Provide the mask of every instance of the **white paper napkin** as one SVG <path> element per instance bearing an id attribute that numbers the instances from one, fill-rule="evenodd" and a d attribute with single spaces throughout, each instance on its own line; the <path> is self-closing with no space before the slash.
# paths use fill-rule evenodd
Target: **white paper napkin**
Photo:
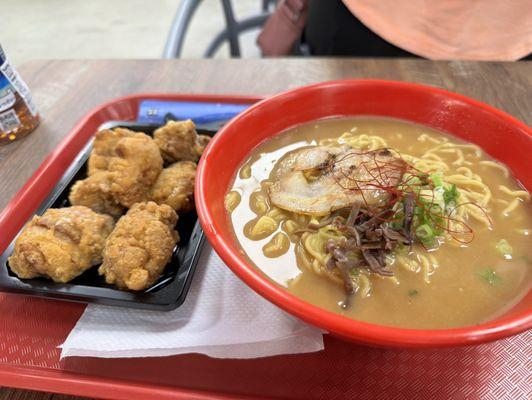
<path id="1" fill-rule="evenodd" d="M 313 352 L 323 349 L 322 332 L 289 315 L 258 295 L 238 279 L 224 264 L 210 246 L 206 244 L 199 261 L 194 279 L 184 304 L 178 309 L 168 312 L 158 312 L 102 306 L 89 305 L 61 347 L 61 358 L 71 356 L 88 356 L 109 358 L 166 356 L 187 353 L 201 353 L 218 358 L 254 358 L 285 354 Z"/>

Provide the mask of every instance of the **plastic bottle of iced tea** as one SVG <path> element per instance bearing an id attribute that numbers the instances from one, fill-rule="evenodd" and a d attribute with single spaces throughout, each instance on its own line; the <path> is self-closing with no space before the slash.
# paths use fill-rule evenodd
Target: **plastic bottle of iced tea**
<path id="1" fill-rule="evenodd" d="M 12 142 L 27 135 L 35 129 L 39 122 L 39 115 L 31 97 L 30 91 L 15 69 L 13 68 L 0 45 L 0 145 Z"/>

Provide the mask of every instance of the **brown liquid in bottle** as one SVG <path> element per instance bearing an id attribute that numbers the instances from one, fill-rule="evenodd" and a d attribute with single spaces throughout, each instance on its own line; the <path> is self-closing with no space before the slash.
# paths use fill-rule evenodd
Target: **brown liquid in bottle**
<path id="1" fill-rule="evenodd" d="M 26 136 L 36 128 L 40 119 L 36 108 L 33 102 L 28 88 L 16 71 L 11 65 L 0 45 L 0 145 L 9 143 Z"/>

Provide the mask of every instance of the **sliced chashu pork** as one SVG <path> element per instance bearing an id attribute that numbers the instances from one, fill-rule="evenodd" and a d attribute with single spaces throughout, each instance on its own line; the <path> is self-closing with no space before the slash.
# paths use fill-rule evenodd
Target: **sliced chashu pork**
<path id="1" fill-rule="evenodd" d="M 294 212 L 318 216 L 326 215 L 336 210 L 358 203 L 372 206 L 385 203 L 390 195 L 386 188 L 395 187 L 401 179 L 405 170 L 406 164 L 400 159 L 396 157 L 387 149 L 364 152 L 345 146 L 334 147 L 322 146 L 308 146 L 289 152 L 278 161 L 270 174 L 270 180 L 272 184 L 269 189 L 269 195 L 272 203 L 280 208 Z"/>

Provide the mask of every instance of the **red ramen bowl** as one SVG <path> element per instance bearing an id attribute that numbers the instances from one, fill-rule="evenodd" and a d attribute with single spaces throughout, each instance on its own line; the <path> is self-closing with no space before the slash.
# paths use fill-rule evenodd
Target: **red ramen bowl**
<path id="1" fill-rule="evenodd" d="M 448 329 L 423 330 L 398 328 L 357 321 L 325 310 L 300 299 L 269 279 L 264 273 L 246 261 L 233 234 L 223 203 L 224 196 L 230 187 L 237 170 L 253 149 L 262 142 L 296 125 L 326 117 L 366 115 L 390 117 L 414 122 L 449 133 L 480 146 L 490 155 L 507 165 L 528 190 L 532 190 L 532 169 L 529 162 L 532 151 L 532 132 L 525 124 L 496 109 L 460 95 L 432 87 L 409 83 L 368 80 L 346 80 L 321 83 L 292 90 L 261 101 L 236 117 L 221 130 L 208 145 L 199 166 L 196 185 L 196 201 L 199 218 L 208 239 L 216 251 L 233 272 L 256 292 L 286 311 L 309 323 L 340 337 L 360 343 L 386 347 L 432 347 L 474 344 L 500 339 L 532 328 L 532 295 L 531 291 L 519 304 L 498 318 L 479 325 Z"/>

